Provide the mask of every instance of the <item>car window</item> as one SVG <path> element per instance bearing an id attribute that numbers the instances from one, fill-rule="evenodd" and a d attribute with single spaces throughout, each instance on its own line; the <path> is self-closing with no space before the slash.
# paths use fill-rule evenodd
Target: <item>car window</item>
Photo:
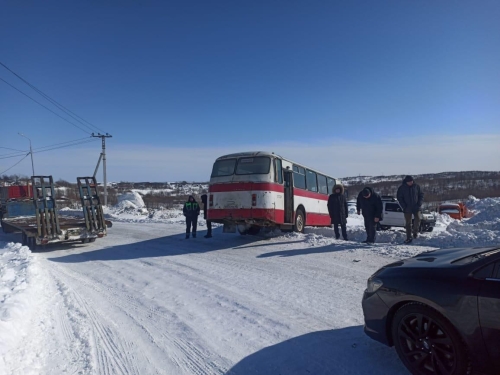
<path id="1" fill-rule="evenodd" d="M 395 203 L 386 203 L 386 205 L 385 210 L 389 212 L 402 212 L 402 210 L 399 204 Z"/>
<path id="2" fill-rule="evenodd" d="M 493 274 L 493 278 L 498 279 L 500 279 L 500 262 L 497 262 L 495 265 L 494 273 Z"/>
<path id="3" fill-rule="evenodd" d="M 461 258 L 452 261 L 451 264 L 460 265 L 468 264 L 484 259 L 488 257 L 499 253 L 500 249 L 494 249 L 492 250 L 487 250 L 483 252 L 471 255 Z"/>
<path id="4" fill-rule="evenodd" d="M 495 264 L 493 263 L 492 263 L 488 265 L 484 267 L 483 267 L 475 272 L 473 276 L 478 279 L 484 279 L 492 277 L 493 269 L 495 268 Z"/>

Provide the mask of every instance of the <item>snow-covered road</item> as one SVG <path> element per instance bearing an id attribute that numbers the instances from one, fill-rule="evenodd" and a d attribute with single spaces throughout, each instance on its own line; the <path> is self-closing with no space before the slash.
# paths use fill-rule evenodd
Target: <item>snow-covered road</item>
<path id="1" fill-rule="evenodd" d="M 222 234 L 219 227 L 213 239 L 204 239 L 202 230 L 198 239 L 184 240 L 182 224 L 118 223 L 109 230 L 108 236 L 91 244 L 53 247 L 48 251 L 31 255 L 37 283 L 33 297 L 37 303 L 25 326 L 24 334 L 16 345 L 21 350 L 4 353 L 4 368 L 11 374 L 166 374 L 170 375 L 221 374 L 407 374 L 393 350 L 371 340 L 364 335 L 361 299 L 367 278 L 379 267 L 394 260 L 388 255 L 380 255 L 378 250 L 392 246 L 387 244 L 365 247 L 358 243 L 332 240 L 321 242 L 321 236 L 313 234 L 288 234 L 268 238 Z M 14 241 L 13 235 L 2 235 L 0 241 Z"/>

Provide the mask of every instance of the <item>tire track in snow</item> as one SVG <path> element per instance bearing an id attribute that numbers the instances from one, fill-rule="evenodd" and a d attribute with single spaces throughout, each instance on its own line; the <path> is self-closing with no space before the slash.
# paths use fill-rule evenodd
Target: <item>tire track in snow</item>
<path id="1" fill-rule="evenodd" d="M 141 375 L 133 361 L 130 360 L 128 355 L 131 351 L 132 343 L 121 340 L 121 337 L 109 326 L 104 325 L 101 321 L 105 320 L 103 316 L 98 315 L 79 293 L 72 289 L 61 279 L 60 275 L 56 275 L 52 272 L 53 278 L 55 279 L 61 293 L 64 297 L 66 307 L 66 311 L 71 312 L 77 317 L 73 319 L 78 330 L 82 331 L 86 331 L 84 340 L 79 341 L 83 344 L 78 346 L 81 347 L 91 348 L 94 353 L 95 360 L 94 364 L 90 358 L 87 361 L 87 367 L 96 367 L 97 373 L 105 375 Z M 75 330 L 71 330 L 63 318 L 61 323 L 65 337 L 69 343 L 74 342 L 73 337 L 78 337 L 82 338 L 82 335 L 74 335 Z M 88 328 L 82 330 L 82 326 Z M 75 348 L 71 351 L 75 354 Z"/>
<path id="2" fill-rule="evenodd" d="M 179 373 L 197 375 L 224 374 L 233 363 L 218 355 L 209 351 L 207 343 L 202 343 L 203 349 L 193 344 L 193 342 L 200 342 L 198 335 L 174 313 L 162 308 L 145 306 L 132 295 L 124 292 L 120 289 L 106 286 L 91 279 L 72 272 L 59 266 L 54 266 L 58 268 L 58 272 L 100 295 L 104 295 L 114 306 L 118 307 L 131 319 L 137 322 L 138 327 L 146 332 L 151 341 L 164 352 L 166 348 L 177 348 L 177 352 L 169 352 L 168 355 L 179 368 Z M 110 366 L 106 364 L 106 358 L 102 358 L 102 353 L 98 353 L 98 357 L 105 370 Z M 87 303 L 81 301 L 80 305 L 88 307 Z M 101 337 L 106 336 L 100 327 Z M 89 316 L 95 313 L 88 311 Z M 112 372 L 103 372 L 107 375 Z"/>

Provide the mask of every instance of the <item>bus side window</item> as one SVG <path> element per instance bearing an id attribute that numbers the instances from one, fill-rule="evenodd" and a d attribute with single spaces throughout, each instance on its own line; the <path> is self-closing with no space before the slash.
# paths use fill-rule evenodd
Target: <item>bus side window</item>
<path id="1" fill-rule="evenodd" d="M 306 179 L 305 172 L 304 168 L 294 165 L 293 168 L 293 177 L 294 187 L 302 189 L 306 189 Z"/>
<path id="2" fill-rule="evenodd" d="M 333 193 L 333 189 L 335 185 L 335 180 L 331 178 L 327 178 L 328 191 L 329 193 Z"/>
<path id="3" fill-rule="evenodd" d="M 321 175 L 318 174 L 317 176 L 319 192 L 323 194 L 328 194 L 327 179 L 325 176 Z"/>
<path id="4" fill-rule="evenodd" d="M 306 170 L 306 176 L 307 186 L 307 190 L 314 192 L 318 192 L 318 187 L 317 183 L 316 174 L 315 172 L 308 170 Z"/>
<path id="5" fill-rule="evenodd" d="M 275 176 L 274 180 L 280 184 L 284 183 L 283 182 L 283 178 L 282 167 L 281 159 L 275 159 Z"/>

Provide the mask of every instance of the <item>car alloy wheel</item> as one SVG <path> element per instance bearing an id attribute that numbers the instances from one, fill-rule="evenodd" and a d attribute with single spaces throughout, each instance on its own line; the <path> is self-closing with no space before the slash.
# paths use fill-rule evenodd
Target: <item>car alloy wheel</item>
<path id="1" fill-rule="evenodd" d="M 416 303 L 403 306 L 395 315 L 392 328 L 394 345 L 400 358 L 413 375 L 455 375 L 468 373 L 470 362 L 459 335 L 451 324 L 437 312 L 426 306 Z"/>

